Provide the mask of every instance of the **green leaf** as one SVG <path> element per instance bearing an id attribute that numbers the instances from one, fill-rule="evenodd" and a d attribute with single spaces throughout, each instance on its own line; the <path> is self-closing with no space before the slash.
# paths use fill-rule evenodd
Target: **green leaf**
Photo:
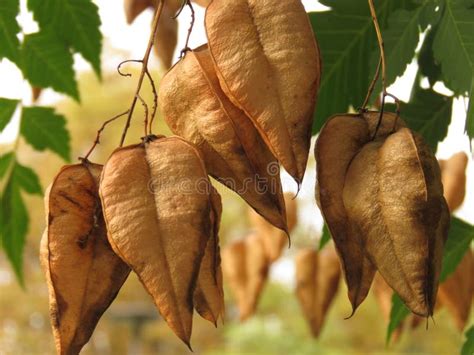
<path id="1" fill-rule="evenodd" d="M 23 253 L 29 222 L 28 214 L 20 192 L 20 187 L 12 178 L 8 183 L 2 196 L 1 201 L 2 208 L 0 212 L 1 226 L 1 238 L 2 246 L 6 254 L 21 285 L 23 285 Z"/>
<path id="2" fill-rule="evenodd" d="M 437 21 L 439 11 L 435 11 L 438 1 L 432 0 L 423 0 L 418 7 L 410 11 L 403 9 L 398 10 L 389 15 L 387 28 L 382 33 L 384 44 L 386 63 L 386 87 L 395 82 L 396 78 L 404 73 L 408 65 L 415 56 L 415 51 L 419 41 L 420 31 L 424 30 L 430 24 Z M 371 59 L 372 67 L 376 67 L 380 57 L 379 49 L 378 48 L 373 51 Z M 379 80 L 374 93 L 381 92 L 381 81 Z"/>
<path id="3" fill-rule="evenodd" d="M 386 340 L 386 344 L 389 344 L 393 333 L 404 319 L 410 314 L 409 310 L 398 295 L 398 294 L 394 292 L 392 298 L 392 305 L 390 315 L 390 321 L 387 329 Z"/>
<path id="4" fill-rule="evenodd" d="M 324 224 L 321 237 L 319 246 L 319 250 L 322 250 L 327 243 L 331 240 L 331 236 L 328 228 L 326 224 Z"/>
<path id="5" fill-rule="evenodd" d="M 438 81 L 441 79 L 441 68 L 439 64 L 435 61 L 433 50 L 433 42 L 436 35 L 437 27 L 434 27 L 430 30 L 429 30 L 425 38 L 422 46 L 419 53 L 418 60 L 419 71 L 423 76 L 427 77 L 431 87 Z"/>
<path id="6" fill-rule="evenodd" d="M 19 0 L 2 0 L 0 3 L 0 61 L 2 58 L 6 58 L 19 65 L 20 53 L 20 42 L 17 36 L 21 29 L 16 19 L 17 16 L 20 10 L 19 4 Z"/>
<path id="7" fill-rule="evenodd" d="M 30 168 L 22 165 L 16 162 L 12 172 L 12 178 L 18 185 L 20 187 L 25 191 L 30 194 L 36 194 L 42 196 L 42 189 L 37 174 Z"/>
<path id="8" fill-rule="evenodd" d="M 8 170 L 9 168 L 13 158 L 14 158 L 14 154 L 11 152 L 0 156 L 0 178 L 3 178 Z"/>
<path id="9" fill-rule="evenodd" d="M 28 0 L 28 8 L 33 11 L 34 17 L 42 29 L 51 28 L 69 45 L 76 51 L 80 53 L 93 67 L 99 78 L 101 74 L 100 61 L 100 56 L 102 44 L 102 35 L 100 29 L 101 22 L 98 12 L 98 7 L 90 0 Z"/>
<path id="10" fill-rule="evenodd" d="M 14 100 L 2 98 L 0 98 L 0 132 L 4 131 L 3 130 L 10 121 L 14 113 L 19 102 L 19 100 Z"/>
<path id="11" fill-rule="evenodd" d="M 474 32 L 474 9 L 470 8 L 472 1 L 450 0 L 446 0 L 443 15 L 434 42 L 433 46 L 435 58 L 441 65 L 443 78 L 449 88 L 459 94 L 469 94 L 470 100 L 466 124 L 466 130 L 471 140 L 474 138 L 474 110 L 473 106 L 474 96 Z"/>
<path id="12" fill-rule="evenodd" d="M 462 347 L 461 351 L 461 355 L 470 355 L 474 354 L 474 325 L 467 330 L 465 334 L 466 338 L 466 340 Z"/>
<path id="13" fill-rule="evenodd" d="M 370 57 L 377 44 L 375 33 L 367 2 L 363 0 L 325 0 L 321 3 L 332 8 L 332 11 L 310 13 L 309 17 L 321 51 L 323 66 L 324 66 L 315 114 L 315 120 L 312 133 L 317 133 L 329 116 L 336 113 L 347 112 L 349 106 L 358 107 L 363 103 L 370 81 L 370 74 L 376 71 L 370 64 Z M 391 0 L 380 0 L 374 2 L 382 29 L 386 26 L 388 14 L 397 9 L 404 8 L 409 9 L 413 8 L 411 1 Z"/>
<path id="14" fill-rule="evenodd" d="M 433 152 L 436 152 L 438 144 L 446 137 L 452 114 L 452 105 L 453 101 L 452 97 L 448 97 L 440 94 L 431 89 L 425 89 L 415 86 L 409 103 L 401 103 L 400 108 L 402 117 L 410 128 L 420 133 L 431 148 Z"/>
<path id="15" fill-rule="evenodd" d="M 26 140 L 29 143 L 37 150 L 44 151 L 42 150 L 49 149 L 61 156 L 64 160 L 69 161 L 70 157 L 70 139 L 69 134 L 66 128 L 66 121 L 63 115 L 55 113 L 53 108 L 47 107 L 23 107 L 20 132 Z"/>
<path id="16" fill-rule="evenodd" d="M 23 63 L 22 68 L 25 78 L 34 86 L 45 88 L 50 87 L 57 91 L 68 95 L 79 101 L 79 95 L 76 81 L 74 75 L 72 54 L 64 43 L 51 31 L 42 31 L 37 33 L 25 36 L 22 49 L 22 59 Z"/>
<path id="17" fill-rule="evenodd" d="M 452 217 L 447 240 L 444 248 L 442 268 L 440 278 L 440 282 L 443 282 L 449 275 L 455 271 L 465 254 L 469 249 L 474 237 L 474 226 L 467 223 L 455 217 Z"/>

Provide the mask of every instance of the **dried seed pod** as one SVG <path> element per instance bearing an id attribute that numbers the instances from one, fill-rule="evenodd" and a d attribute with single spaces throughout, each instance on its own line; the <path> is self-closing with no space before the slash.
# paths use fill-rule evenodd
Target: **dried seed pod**
<path id="1" fill-rule="evenodd" d="M 158 26 L 154 44 L 154 49 L 156 54 L 163 64 L 165 68 L 170 68 L 173 61 L 173 57 L 176 47 L 178 39 L 178 21 L 174 16 L 176 12 L 174 8 L 166 0 Z"/>
<path id="2" fill-rule="evenodd" d="M 101 180 L 100 193 L 109 240 L 115 252 L 132 268 L 154 300 L 158 309 L 173 331 L 189 346 L 192 328 L 193 296 L 201 262 L 211 232 L 210 213 L 210 183 L 199 152 L 193 145 L 178 137 L 158 138 L 146 143 L 117 149 L 105 165 Z"/>
<path id="3" fill-rule="evenodd" d="M 448 277 L 439 287 L 438 296 L 438 302 L 441 302 L 448 310 L 451 314 L 458 329 L 461 333 L 463 331 L 469 318 L 474 290 L 474 281 L 473 277 L 474 259 L 472 251 L 468 250 L 453 274 Z"/>
<path id="4" fill-rule="evenodd" d="M 269 223 L 253 210 L 249 208 L 249 217 L 251 225 L 255 228 L 262 240 L 266 256 L 270 263 L 276 261 L 281 255 L 284 249 L 288 244 L 288 235 L 279 229 L 276 228 Z M 285 193 L 284 196 L 288 228 L 288 232 L 291 233 L 297 222 L 297 205 L 296 200 L 293 195 L 289 193 Z"/>
<path id="5" fill-rule="evenodd" d="M 421 316 L 428 316 L 432 315 L 436 297 L 443 247 L 449 225 L 449 213 L 443 196 L 439 166 L 433 155 L 420 136 L 403 127 L 384 141 L 378 140 L 365 145 L 352 161 L 347 172 L 343 193 L 343 200 L 350 220 L 359 230 L 364 242 L 364 249 L 387 283 L 395 290 L 414 313 Z"/>
<path id="6" fill-rule="evenodd" d="M 316 250 L 310 249 L 301 250 L 296 257 L 296 293 L 305 318 L 306 318 L 310 326 L 313 336 L 317 338 L 321 331 L 329 308 L 337 292 L 341 273 L 340 264 L 335 249 L 327 246 L 324 250 L 318 253 Z"/>
<path id="7" fill-rule="evenodd" d="M 339 255 L 348 290 L 349 298 L 354 312 L 367 295 L 375 273 L 375 269 L 371 262 L 366 258 L 362 246 L 362 239 L 357 230 L 351 227 L 343 201 L 342 194 L 347 170 L 351 161 L 357 153 L 370 138 L 367 121 L 358 115 L 341 115 L 330 118 L 323 127 L 316 142 L 315 151 L 317 174 L 316 199 L 335 243 L 336 248 Z"/>
<path id="8" fill-rule="evenodd" d="M 83 164 L 71 165 L 63 167 L 53 182 L 45 197 L 47 220 L 47 227 L 42 237 L 40 258 L 48 284 L 50 303 L 50 313 L 55 341 L 58 354 L 78 354 L 91 336 L 101 316 L 114 299 L 130 272 L 128 267 L 112 250 L 108 241 L 98 194 L 98 179 L 103 166 L 85 162 Z"/>
<path id="9" fill-rule="evenodd" d="M 310 143 L 314 107 L 320 80 L 320 55 L 308 17 L 300 0 L 271 1 L 249 0 L 213 0 L 206 10 L 205 24 L 209 46 L 223 90 L 233 103 L 244 111 L 249 116 L 276 157 L 295 180 L 301 182 L 305 171 Z"/>
<path id="10" fill-rule="evenodd" d="M 219 317 L 223 319 L 225 311 L 224 296 L 222 280 L 221 260 L 219 242 L 219 230 L 222 211 L 222 204 L 220 195 L 213 187 L 211 190 L 211 225 L 212 229 L 211 236 L 208 241 L 203 259 L 202 259 L 194 297 L 194 306 L 198 313 L 203 317 L 216 325 Z"/>
<path id="11" fill-rule="evenodd" d="M 194 0 L 193 2 L 197 4 L 202 7 L 206 7 L 205 8 L 210 4 L 211 0 Z"/>
<path id="12" fill-rule="evenodd" d="M 229 285 L 237 304 L 239 311 L 239 317 L 242 322 L 255 313 L 256 308 L 262 291 L 267 279 L 269 264 L 266 258 L 261 238 L 255 233 L 249 235 L 244 239 L 232 243 L 223 250 L 223 271 L 226 281 Z"/>
<path id="13" fill-rule="evenodd" d="M 444 191 L 444 195 L 450 210 L 452 212 L 459 208 L 463 202 L 466 192 L 466 169 L 468 161 L 467 155 L 463 152 L 460 152 L 453 155 L 452 157 L 440 164 L 442 176 L 442 180 Z"/>
<path id="14" fill-rule="evenodd" d="M 277 163 L 247 116 L 230 102 L 221 90 L 207 47 L 203 46 L 194 51 L 190 52 L 167 73 L 161 81 L 159 93 L 160 105 L 166 120 L 172 131 L 193 143 L 202 151 L 208 172 L 216 179 L 242 196 L 249 205 L 272 224 L 285 231 L 287 230 L 284 203 L 282 194 L 278 163 Z"/>
<path id="15" fill-rule="evenodd" d="M 150 7 L 154 5 L 153 4 L 152 0 L 124 0 L 124 9 L 126 17 L 127 23 L 130 24 L 145 10 Z"/>

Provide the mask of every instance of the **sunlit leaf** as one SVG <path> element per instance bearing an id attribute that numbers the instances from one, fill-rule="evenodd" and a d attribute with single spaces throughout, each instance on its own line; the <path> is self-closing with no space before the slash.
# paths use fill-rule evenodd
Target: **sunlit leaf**
<path id="1" fill-rule="evenodd" d="M 0 98 L 0 132 L 3 131 L 3 130 L 10 121 L 12 117 L 19 102 L 19 100 L 12 100 L 10 99 Z"/>
<path id="2" fill-rule="evenodd" d="M 58 36 L 51 31 L 43 32 L 41 32 L 25 36 L 22 49 L 22 69 L 24 75 L 32 85 L 43 88 L 50 87 L 57 91 L 68 95 L 79 101 L 79 95 L 76 81 L 74 75 L 72 54 L 64 43 L 60 40 Z"/>
<path id="3" fill-rule="evenodd" d="M 49 149 L 61 156 L 64 160 L 69 161 L 70 157 L 70 139 L 69 134 L 66 128 L 66 121 L 63 115 L 55 113 L 54 109 L 47 107 L 23 107 L 20 132 L 25 139 L 29 143 L 37 150 L 44 151 L 42 150 Z"/>

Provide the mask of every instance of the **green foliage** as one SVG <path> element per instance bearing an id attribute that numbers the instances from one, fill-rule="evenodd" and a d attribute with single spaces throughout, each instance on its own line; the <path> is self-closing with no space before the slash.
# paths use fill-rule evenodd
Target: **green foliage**
<path id="1" fill-rule="evenodd" d="M 326 224 L 324 224 L 321 237 L 319 246 L 319 250 L 322 250 L 327 243 L 331 240 L 331 236 L 328 228 Z"/>
<path id="2" fill-rule="evenodd" d="M 444 249 L 442 270 L 440 277 L 440 281 L 443 282 L 456 268 L 461 261 L 463 257 L 470 247 L 471 242 L 474 240 L 474 226 L 467 223 L 460 219 L 454 217 L 452 218 L 448 237 Z"/>
<path id="3" fill-rule="evenodd" d="M 441 68 L 439 64 L 435 61 L 433 50 L 433 42 L 436 35 L 437 29 L 437 25 L 427 32 L 427 34 L 420 51 L 418 58 L 418 62 L 419 70 L 420 74 L 427 78 L 429 82 L 431 87 L 438 81 L 441 79 Z"/>
<path id="4" fill-rule="evenodd" d="M 461 351 L 461 355 L 470 355 L 474 354 L 474 326 L 473 326 L 468 330 L 467 330 L 465 334 L 466 336 L 466 340 L 462 347 Z"/>
<path id="5" fill-rule="evenodd" d="M 102 36 L 99 28 L 101 23 L 99 18 L 97 6 L 90 0 L 28 0 L 28 8 L 33 12 L 35 20 L 39 23 L 42 31 L 50 29 L 63 38 L 63 42 L 68 44 L 73 50 L 81 54 L 93 67 L 98 76 L 101 76 L 100 59 L 100 55 L 102 43 Z"/>
<path id="6" fill-rule="evenodd" d="M 29 223 L 29 218 L 27 210 L 21 195 L 21 191 L 31 194 L 42 195 L 42 190 L 38 178 L 33 170 L 18 163 L 14 158 L 13 154 L 10 154 L 0 157 L 0 172 L 2 176 L 8 170 L 7 166 L 12 164 L 11 172 L 5 188 L 1 196 L 0 227 L 1 245 L 11 263 L 20 283 L 23 285 L 23 274 L 22 267 L 24 246 Z"/>
<path id="7" fill-rule="evenodd" d="M 317 133 L 328 117 L 334 114 L 346 112 L 350 106 L 356 108 L 362 105 L 375 68 L 371 64 L 371 55 L 377 47 L 376 37 L 366 0 L 326 0 L 320 2 L 327 6 L 332 7 L 333 11 L 312 13 L 308 14 L 321 51 L 323 66 L 323 71 L 313 129 L 313 133 Z M 387 19 L 393 11 L 401 9 L 410 9 L 414 6 L 410 1 L 390 0 L 374 1 L 380 24 L 384 29 L 387 24 Z"/>
<path id="8" fill-rule="evenodd" d="M 48 107 L 24 107 L 22 114 L 20 132 L 25 139 L 29 143 L 37 150 L 41 151 L 49 149 L 61 156 L 64 160 L 69 161 L 70 157 L 70 139 L 69 134 L 66 128 L 66 122 L 63 116 L 55 113 L 53 109 Z"/>
<path id="9" fill-rule="evenodd" d="M 468 110 L 466 125 L 466 130 L 470 138 L 474 138 L 474 45 L 474 7 L 474 1 L 470 0 L 445 0 L 445 4 L 443 14 L 433 45 L 434 55 L 436 59 L 441 65 L 443 78 L 448 87 L 457 93 L 464 95 L 469 93 L 470 97 L 470 102 Z"/>
<path id="10" fill-rule="evenodd" d="M 400 324 L 410 313 L 409 309 L 405 305 L 397 293 L 394 293 L 392 297 L 392 305 L 390 315 L 390 319 L 389 324 L 387 328 L 386 340 L 386 344 L 389 344 L 394 331 L 395 331 Z"/>
<path id="11" fill-rule="evenodd" d="M 400 109 L 402 113 L 401 115 L 411 129 L 420 133 L 434 152 L 437 150 L 438 143 L 442 141 L 447 135 L 448 127 L 451 122 L 453 98 L 442 95 L 436 92 L 432 89 L 423 89 L 417 86 L 413 90 L 409 103 L 401 103 Z"/>
<path id="12" fill-rule="evenodd" d="M 0 133 L 4 129 L 9 122 L 13 114 L 14 113 L 19 102 L 19 100 L 13 100 L 2 98 L 0 98 Z"/>
<path id="13" fill-rule="evenodd" d="M 7 58 L 13 62 L 18 64 L 20 55 L 19 52 L 20 43 L 17 35 L 20 31 L 20 27 L 16 19 L 16 17 L 19 11 L 19 0 L 2 0 L 0 3 L 0 60 L 3 58 Z"/>
<path id="14" fill-rule="evenodd" d="M 39 87 L 50 87 L 59 92 L 66 94 L 79 101 L 79 95 L 76 81 L 74 75 L 72 54 L 68 48 L 52 30 L 47 32 L 41 32 L 25 36 L 22 49 L 22 69 L 24 75 L 32 85 Z"/>
<path id="15" fill-rule="evenodd" d="M 455 217 L 452 217 L 450 228 L 444 250 L 443 256 L 442 269 L 440 277 L 440 282 L 445 281 L 448 276 L 455 270 L 465 254 L 469 250 L 471 242 L 474 240 L 474 226 L 467 223 Z M 394 331 L 409 314 L 410 312 L 398 295 L 395 292 L 392 298 L 392 307 L 390 315 L 390 321 L 387 329 L 386 342 L 388 344 Z"/>

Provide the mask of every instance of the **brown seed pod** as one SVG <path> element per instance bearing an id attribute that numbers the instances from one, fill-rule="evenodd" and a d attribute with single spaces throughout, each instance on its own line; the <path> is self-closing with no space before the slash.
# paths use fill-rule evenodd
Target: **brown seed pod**
<path id="1" fill-rule="evenodd" d="M 365 256 L 362 246 L 362 239 L 350 225 L 344 204 L 342 195 L 346 173 L 351 161 L 357 153 L 368 140 L 370 136 L 366 120 L 356 115 L 341 115 L 330 118 L 323 127 L 316 142 L 315 151 L 317 174 L 316 199 L 333 239 L 338 253 L 348 289 L 348 295 L 354 312 L 367 295 L 375 273 L 375 268 Z"/>
<path id="2" fill-rule="evenodd" d="M 207 169 L 211 176 L 238 193 L 261 215 L 276 227 L 286 231 L 285 209 L 282 192 L 278 164 L 246 115 L 229 101 L 221 89 L 207 47 L 203 46 L 189 53 L 162 78 L 159 91 L 159 103 L 166 120 L 172 131 L 195 144 L 203 153 Z"/>
<path id="3" fill-rule="evenodd" d="M 296 294 L 300 304 L 304 316 L 307 320 L 311 329 L 312 334 L 316 339 L 321 331 L 329 308 L 337 292 L 338 288 L 341 271 L 338 257 L 334 248 L 328 246 L 319 253 L 316 250 L 310 249 L 301 250 L 296 257 Z"/>
<path id="4" fill-rule="evenodd" d="M 236 301 L 239 312 L 239 317 L 241 321 L 246 320 L 255 313 L 261 293 L 268 277 L 269 262 L 266 258 L 261 238 L 255 233 L 249 235 L 244 239 L 232 243 L 223 250 L 223 272 L 226 280 Z"/>
<path id="5" fill-rule="evenodd" d="M 210 185 L 204 165 L 199 152 L 193 145 L 178 137 L 157 138 L 149 142 L 118 149 L 114 152 L 104 167 L 101 181 L 100 194 L 110 242 L 115 252 L 132 268 L 154 300 L 158 309 L 173 331 L 189 346 L 192 328 L 193 296 L 201 262 L 211 231 L 210 215 L 211 211 L 210 192 Z"/>
<path id="6" fill-rule="evenodd" d="M 455 153 L 451 158 L 440 163 L 444 191 L 444 195 L 450 210 L 452 212 L 459 208 L 463 202 L 466 192 L 466 169 L 468 161 L 467 155 L 463 152 Z"/>
<path id="7" fill-rule="evenodd" d="M 253 210 L 249 208 L 249 217 L 251 225 L 255 228 L 263 243 L 265 253 L 270 263 L 276 261 L 281 255 L 285 247 L 288 246 L 288 235 L 281 230 L 274 227 Z M 297 222 L 297 204 L 293 194 L 285 193 L 284 196 L 288 228 L 288 232 L 291 233 Z"/>
<path id="8" fill-rule="evenodd" d="M 439 166 L 429 148 L 418 135 L 405 127 L 388 136 L 385 141 L 379 140 L 366 144 L 351 162 L 346 176 L 343 194 L 343 199 L 350 221 L 358 228 L 363 239 L 365 251 L 386 281 L 400 296 L 413 313 L 422 316 L 432 315 L 435 302 L 442 256 L 442 251 L 449 225 L 449 213 L 443 196 Z"/>
<path id="9" fill-rule="evenodd" d="M 144 11 L 148 8 L 152 6 L 153 6 L 153 4 L 152 0 L 124 0 L 124 9 L 126 17 L 127 23 L 130 24 Z"/>
<path id="10" fill-rule="evenodd" d="M 112 250 L 108 241 L 98 194 L 98 179 L 103 166 L 85 162 L 81 164 L 65 166 L 59 172 L 45 196 L 47 227 L 42 237 L 40 257 L 47 281 L 49 291 L 50 313 L 55 341 L 58 354 L 78 354 L 91 336 L 101 316 L 114 299 L 131 270 Z"/>
<path id="11" fill-rule="evenodd" d="M 458 329 L 461 333 L 463 331 L 469 318 L 474 290 L 474 281 L 473 277 L 474 261 L 474 257 L 472 251 L 468 250 L 453 274 L 452 274 L 439 286 L 438 297 L 438 302 L 441 302 L 448 310 L 451 314 Z"/>
<path id="12" fill-rule="evenodd" d="M 163 64 L 164 68 L 170 68 L 173 62 L 173 57 L 176 47 L 178 39 L 178 22 L 176 18 L 174 18 L 176 11 L 172 6 L 170 6 L 168 1 L 166 1 L 158 25 L 153 48 L 154 48 L 156 54 Z"/>
<path id="13" fill-rule="evenodd" d="M 320 80 L 321 67 L 319 50 L 305 10 L 300 0 L 272 0 L 268 1 L 252 0 L 213 0 L 206 10 L 205 24 L 209 46 L 223 90 L 233 103 L 249 116 L 276 157 L 295 180 L 301 182 L 305 171 L 310 143 L 314 107 Z"/>
<path id="14" fill-rule="evenodd" d="M 219 318 L 223 319 L 225 311 L 224 296 L 222 280 L 221 260 L 219 242 L 219 230 L 222 211 L 222 204 L 220 195 L 213 187 L 211 190 L 211 225 L 212 229 L 211 236 L 208 240 L 205 253 L 201 263 L 198 280 L 194 294 L 194 306 L 198 313 L 203 317 L 216 325 Z"/>

